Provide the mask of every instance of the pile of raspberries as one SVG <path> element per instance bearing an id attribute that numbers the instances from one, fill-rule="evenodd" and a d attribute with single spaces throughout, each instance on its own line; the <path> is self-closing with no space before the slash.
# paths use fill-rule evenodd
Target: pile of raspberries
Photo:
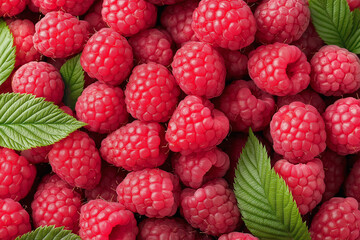
<path id="1" fill-rule="evenodd" d="M 234 172 L 250 127 L 266 147 L 274 169 L 287 183 L 302 216 L 307 223 L 313 240 L 355 240 L 360 238 L 360 99 L 360 57 L 341 47 L 324 44 L 312 24 L 307 0 L 76 0 L 1 0 L 0 15 L 6 22 L 13 36 L 16 49 L 16 61 L 13 73 L 0 88 L 1 93 L 9 92 L 33 94 L 56 104 L 65 112 L 88 124 L 53 145 L 18 152 L 4 148 L 0 148 L 0 240 L 11 240 L 40 226 L 50 225 L 61 226 L 79 235 L 84 240 L 211 240 L 255 240 L 242 221 L 233 190 Z M 85 73 L 85 87 L 73 111 L 62 103 L 65 87 L 59 68 L 69 59 L 81 53 L 80 63 Z M 360 8 L 360 0 L 347 0 L 351 9 Z"/>

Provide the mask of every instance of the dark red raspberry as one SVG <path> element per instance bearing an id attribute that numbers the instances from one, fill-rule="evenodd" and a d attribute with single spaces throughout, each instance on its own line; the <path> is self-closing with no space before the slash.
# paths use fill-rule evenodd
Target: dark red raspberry
<path id="1" fill-rule="evenodd" d="M 20 203 L 13 200 L 9 198 L 1 199 L 0 197 L 0 239 L 5 240 L 13 240 L 19 236 L 31 231 L 30 217 L 26 210 L 22 207 Z"/>
<path id="2" fill-rule="evenodd" d="M 34 46 L 37 51 L 46 56 L 52 58 L 64 58 L 70 56 L 79 52 L 83 49 L 84 45 L 88 38 L 88 32 L 89 24 L 85 21 L 80 20 L 68 13 L 65 13 L 61 11 L 56 11 L 47 13 L 40 21 L 36 23 L 35 28 L 35 33 L 33 37 Z"/>
<path id="3" fill-rule="evenodd" d="M 122 204 L 129 210 L 151 218 L 161 218 L 174 215 L 176 212 L 179 204 L 180 188 L 178 177 L 165 171 L 156 168 L 148 169 L 149 168 L 138 171 L 130 172 L 118 186 L 116 190 L 118 197 L 118 201 Z"/>
<path id="4" fill-rule="evenodd" d="M 85 132 L 75 131 L 66 138 L 54 144 L 48 155 L 50 165 L 51 165 L 54 172 L 65 181 L 72 186 L 88 189 L 92 189 L 99 183 L 101 176 L 101 159 L 98 150 L 96 149 L 94 141 Z"/>
<path id="5" fill-rule="evenodd" d="M 296 46 L 306 55 L 308 59 L 311 59 L 312 57 L 324 44 L 323 40 L 320 38 L 315 29 L 312 23 L 311 22 L 306 30 L 298 40 L 293 42 L 292 44 Z"/>
<path id="6" fill-rule="evenodd" d="M 130 73 L 133 66 L 133 55 L 131 47 L 125 37 L 121 36 L 120 34 L 109 28 L 103 28 L 93 35 L 86 44 L 82 53 L 80 60 L 83 69 L 88 73 L 90 77 L 95 78 L 101 82 L 113 85 L 118 85 L 122 83 Z"/>
<path id="7" fill-rule="evenodd" d="M 223 58 L 225 63 L 226 71 L 226 78 L 229 79 L 240 79 L 246 75 L 247 73 L 247 67 L 248 57 L 240 52 L 240 51 L 224 49 L 223 48 L 219 48 L 217 49 Z"/>
<path id="8" fill-rule="evenodd" d="M 125 92 L 125 101 L 127 110 L 133 117 L 142 121 L 146 121 L 165 122 L 169 120 L 175 109 L 178 102 L 178 97 L 180 94 L 180 90 L 177 85 L 175 79 L 169 70 L 161 64 L 151 63 L 136 66 L 133 70 L 126 87 Z"/>
<path id="9" fill-rule="evenodd" d="M 256 26 L 256 22 L 253 14 L 249 6 L 242 0 L 202 0 L 194 11 L 193 16 L 192 29 L 194 30 L 195 34 L 200 41 L 209 43 L 215 46 L 233 50 L 238 50 L 251 44 L 254 40 L 257 27 Z"/>
<path id="10" fill-rule="evenodd" d="M 14 92 L 21 93 L 33 94 L 37 97 L 44 97 L 48 101 L 54 102 L 55 104 L 59 104 L 62 100 L 64 92 L 64 83 L 61 76 L 59 71 L 52 65 L 48 63 L 44 62 L 37 62 L 33 61 L 23 65 L 18 69 L 16 71 L 12 79 L 12 89 Z"/>
<path id="11" fill-rule="evenodd" d="M 157 8 L 152 4 L 144 0 L 104 0 L 102 7 L 102 16 L 104 21 L 113 29 L 119 33 L 123 36 L 128 37 L 134 35 L 144 29 L 150 28 L 154 26 L 156 22 L 157 14 Z"/>
<path id="12" fill-rule="evenodd" d="M 205 184 L 196 190 L 192 189 L 184 189 L 181 194 L 181 212 L 184 217 L 194 228 L 198 228 L 203 232 L 212 235 L 218 236 L 224 233 L 228 233 L 234 230 L 240 224 L 240 213 L 237 204 L 234 192 L 229 187 L 226 181 L 222 177 L 211 181 Z"/>
<path id="13" fill-rule="evenodd" d="M 299 209 L 300 214 L 304 215 L 309 212 L 316 207 L 317 204 L 321 202 L 322 196 L 325 190 L 325 186 L 324 179 L 325 175 L 324 172 L 323 165 L 320 159 L 316 158 L 311 161 L 309 161 L 305 164 L 301 163 L 297 164 L 293 164 L 284 159 L 277 161 L 274 166 L 274 170 L 278 173 L 281 178 L 283 178 L 288 186 Z"/>
<path id="14" fill-rule="evenodd" d="M 209 100 L 195 96 L 187 96 L 179 103 L 169 122 L 165 137 L 169 145 L 170 151 L 179 152 L 184 155 L 194 152 L 206 151 L 211 149 L 222 142 L 222 141 L 227 135 L 229 131 L 229 121 L 225 115 L 220 111 L 214 108 L 213 104 Z"/>
<path id="15" fill-rule="evenodd" d="M 33 4 L 37 7 L 39 7 L 39 11 L 44 14 L 46 14 L 53 11 L 58 11 L 60 10 L 68 13 L 74 16 L 79 16 L 85 14 L 93 3 L 95 1 L 93 0 L 41 0 L 37 0 L 35 1 L 33 0 Z"/>
<path id="16" fill-rule="evenodd" d="M 221 235 L 218 240 L 259 240 L 259 239 L 250 234 L 237 232 L 232 232 L 230 233 Z"/>
<path id="17" fill-rule="evenodd" d="M 305 55 L 298 47 L 281 43 L 273 43 L 275 44 L 264 45 L 260 46 L 249 54 L 248 68 L 249 74 L 259 88 L 273 95 L 281 96 L 292 95 L 298 93 L 307 88 L 310 82 L 310 77 L 311 67 Z"/>
<path id="18" fill-rule="evenodd" d="M 16 15 L 22 12 L 26 7 L 27 3 L 30 0 L 2 0 L 0 3 L 0 17 L 11 17 Z"/>
<path id="19" fill-rule="evenodd" d="M 338 198 L 333 198 L 326 202 L 321 205 L 320 209 L 313 218 L 310 229 L 311 237 L 312 240 L 339 239 L 357 240 L 360 235 L 360 212 L 358 209 L 358 202 L 353 198 L 340 198 L 336 197 Z"/>
<path id="20" fill-rule="evenodd" d="M 21 156 L 25 157 L 30 163 L 35 164 L 41 163 L 48 162 L 48 160 L 47 156 L 49 152 L 52 148 L 52 145 L 48 145 L 50 146 L 39 147 L 21 151 Z"/>
<path id="21" fill-rule="evenodd" d="M 359 8 L 360 10 L 360 1 L 358 0 L 347 0 L 349 6 L 352 11 L 357 8 Z"/>
<path id="22" fill-rule="evenodd" d="M 359 158 L 355 163 L 352 168 L 346 179 L 345 186 L 345 194 L 347 197 L 351 197 L 355 198 L 359 203 L 360 201 L 360 162 Z"/>
<path id="23" fill-rule="evenodd" d="M 121 204 L 113 202 L 109 202 L 100 199 L 92 200 L 85 204 L 81 207 L 80 220 L 80 229 L 79 234 L 82 240 L 107 239 L 114 239 L 131 240 L 135 240 L 139 230 L 138 229 L 136 220 L 132 212 L 125 210 Z"/>
<path id="24" fill-rule="evenodd" d="M 222 95 L 217 99 L 215 103 L 218 109 L 222 111 L 228 117 L 233 131 L 239 131 L 248 132 L 249 127 L 254 131 L 260 131 L 264 129 L 268 126 L 275 111 L 275 102 L 273 96 L 259 89 L 253 81 L 236 80 L 226 87 Z"/>
<path id="25" fill-rule="evenodd" d="M 89 28 L 90 33 L 94 34 L 95 33 L 103 28 L 104 28 L 108 27 L 106 23 L 103 21 L 101 13 L 102 8 L 103 0 L 98 0 L 89 10 L 86 15 L 85 14 L 84 20 L 88 22 L 90 26 Z"/>
<path id="26" fill-rule="evenodd" d="M 207 98 L 211 98 L 219 96 L 222 92 L 225 85 L 226 69 L 224 60 L 218 51 L 211 46 L 210 44 L 201 42 L 195 42 L 191 41 L 184 44 L 175 54 L 171 65 L 173 74 L 180 87 L 186 94 L 191 95 L 203 96 Z"/>

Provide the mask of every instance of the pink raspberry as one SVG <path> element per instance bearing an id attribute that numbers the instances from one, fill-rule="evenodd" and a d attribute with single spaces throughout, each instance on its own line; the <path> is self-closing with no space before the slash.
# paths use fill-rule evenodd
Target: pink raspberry
<path id="1" fill-rule="evenodd" d="M 179 152 L 184 155 L 194 152 L 206 151 L 211 149 L 222 142 L 222 141 L 227 135 L 229 131 L 229 121 L 225 115 L 220 111 L 214 108 L 213 104 L 209 100 L 195 96 L 187 96 L 179 103 L 169 122 L 165 137 L 169 145 L 170 151 Z"/>
<path id="2" fill-rule="evenodd" d="M 100 150 L 102 158 L 106 161 L 118 167 L 121 167 L 130 171 L 158 167 L 164 163 L 168 155 L 168 149 L 167 144 L 164 138 L 165 132 L 164 128 L 158 123 L 154 122 L 148 123 L 136 120 L 128 124 L 111 133 L 102 141 Z"/>
<path id="3" fill-rule="evenodd" d="M 108 27 L 106 23 L 103 21 L 101 13 L 102 8 L 103 0 L 98 0 L 89 10 L 86 15 L 85 14 L 84 20 L 88 22 L 90 26 L 89 31 L 93 34 L 102 29 Z"/>
<path id="4" fill-rule="evenodd" d="M 316 207 L 317 204 L 321 202 L 322 196 L 325 190 L 325 186 L 324 179 L 325 175 L 324 172 L 323 165 L 320 159 L 316 158 L 311 161 L 309 161 L 305 164 L 301 163 L 297 164 L 293 164 L 284 159 L 277 161 L 274 166 L 274 170 L 278 173 L 280 177 L 284 179 L 284 180 L 288 186 L 299 209 L 300 214 L 304 215 L 309 212 Z"/>
<path id="5" fill-rule="evenodd" d="M 218 51 L 211 46 L 210 44 L 201 42 L 187 42 L 175 53 L 172 64 L 171 64 L 174 77 L 182 90 L 189 95 L 203 96 L 210 99 L 211 98 L 219 96 L 222 92 L 225 85 L 226 69 L 224 60 Z"/>
<path id="6" fill-rule="evenodd" d="M 308 59 L 312 59 L 311 58 L 324 44 L 323 40 L 320 38 L 315 29 L 312 23 L 311 22 L 306 30 L 298 40 L 293 42 L 292 44 L 296 46 L 306 55 Z"/>
<path id="7" fill-rule="evenodd" d="M 353 166 L 350 172 L 347 176 L 345 184 L 345 194 L 347 197 L 351 197 L 355 198 L 359 203 L 360 201 L 360 160 L 357 160 Z"/>
<path id="8" fill-rule="evenodd" d="M 341 239 L 356 240 L 360 235 L 360 212 L 358 209 L 358 202 L 353 198 L 341 198 L 337 197 L 329 200 L 321 205 L 320 209 L 313 218 L 310 229 L 311 237 L 312 240 L 337 239 Z"/>
<path id="9" fill-rule="evenodd" d="M 74 16 L 79 16 L 85 14 L 93 3 L 95 1 L 93 0 L 41 0 L 37 0 L 35 1 L 33 0 L 33 4 L 37 7 L 39 7 L 39 11 L 44 14 L 46 14 L 53 11 L 60 11 L 60 10 L 68 13 Z"/>
<path id="10" fill-rule="evenodd" d="M 358 0 L 347 0 L 349 6 L 351 11 L 352 11 L 357 8 L 359 8 L 360 10 L 360 1 Z"/>
<path id="11" fill-rule="evenodd" d="M 233 50 L 238 50 L 251 44 L 254 40 L 257 27 L 256 26 L 256 22 L 253 14 L 249 6 L 242 0 L 201 0 L 193 15 L 192 29 L 194 30 L 196 36 L 200 41 L 209 43 L 215 46 Z"/>
<path id="12" fill-rule="evenodd" d="M 33 37 L 34 46 L 37 51 L 46 56 L 52 58 L 64 58 L 75 54 L 81 51 L 88 38 L 88 32 L 89 24 L 85 21 L 80 20 L 70 14 L 59 11 L 47 13 L 40 21 L 36 23 L 35 28 L 35 33 Z"/>
<path id="13" fill-rule="evenodd" d="M 234 192 L 229 188 L 227 183 L 222 177 L 211 181 L 205 184 L 196 190 L 194 189 L 184 189 L 181 194 L 181 212 L 184 217 L 194 228 L 198 228 L 203 232 L 212 235 L 218 236 L 222 234 L 231 232 L 240 224 L 240 213 L 237 204 Z"/>
<path id="14" fill-rule="evenodd" d="M 172 5 L 185 1 L 183 0 L 149 0 L 147 1 L 153 4 L 159 6 L 168 5 Z"/>
<path id="15" fill-rule="evenodd" d="M 102 8 L 102 16 L 104 21 L 113 29 L 119 33 L 123 36 L 128 37 L 134 35 L 142 30 L 155 26 L 157 15 L 157 8 L 152 4 L 144 0 L 104 0 Z"/>
<path id="16" fill-rule="evenodd" d="M 30 0 L 2 0 L 0 3 L 0 17 L 11 17 L 16 15 L 22 12 L 26 7 L 27 3 Z"/>
<path id="17" fill-rule="evenodd" d="M 288 44 L 299 39 L 306 30 L 310 21 L 310 11 L 308 5 L 308 1 L 304 0 L 268 0 L 270 1 L 265 1 L 257 7 L 254 14 L 258 29 L 256 35 L 256 39 L 261 42 L 266 44 L 279 42 Z"/>
<path id="18" fill-rule="evenodd" d="M 298 47 L 281 43 L 273 43 L 275 44 L 264 45 L 260 46 L 249 54 L 248 68 L 249 74 L 259 88 L 273 95 L 281 96 L 292 95 L 298 93 L 307 88 L 310 82 L 310 77 L 311 67 L 305 55 Z"/>
<path id="19" fill-rule="evenodd" d="M 20 203 L 13 200 L 9 198 L 1 199 L 0 197 L 0 239 L 5 240 L 13 240 L 19 236 L 31 231 L 30 217 L 26 210 L 22 207 Z"/>
<path id="20" fill-rule="evenodd" d="M 360 61 L 356 54 L 350 52 L 346 49 L 333 45 L 328 45 L 323 47 L 312 57 L 311 62 L 312 71 L 311 74 L 311 79 L 310 83 L 312 88 L 316 91 L 327 96 L 341 96 L 341 95 L 354 92 L 360 88 Z"/>
<path id="21" fill-rule="evenodd" d="M 30 163 L 35 164 L 48 162 L 48 160 L 47 156 L 49 152 L 52 148 L 52 145 L 48 145 L 50 146 L 39 147 L 21 151 L 21 156 L 25 157 Z"/>
<path id="22" fill-rule="evenodd" d="M 85 204 L 81 207 L 80 220 L 80 229 L 79 234 L 82 240 L 107 239 L 112 239 L 135 240 L 139 230 L 138 229 L 136 220 L 132 212 L 125 210 L 121 204 L 114 202 L 109 202 L 99 199 L 95 200 L 92 200 Z"/>
<path id="23" fill-rule="evenodd" d="M 48 155 L 50 165 L 55 173 L 62 179 L 72 186 L 88 189 L 92 189 L 99 183 L 101 176 L 101 159 L 98 150 L 96 149 L 94 141 L 84 132 L 79 131 L 75 131 L 66 138 L 54 144 Z"/>
<path id="24" fill-rule="evenodd" d="M 237 232 L 232 232 L 230 233 L 221 235 L 219 238 L 219 240 L 259 240 L 259 239 L 250 234 Z"/>
<path id="25" fill-rule="evenodd" d="M 146 121 L 165 122 L 169 120 L 175 109 L 178 102 L 178 96 L 180 95 L 180 91 L 173 76 L 169 70 L 162 65 L 155 63 L 149 63 L 136 66 L 133 70 L 126 87 L 125 92 L 125 101 L 127 110 L 133 117 L 142 121 Z"/>
<path id="26" fill-rule="evenodd" d="M 223 177 L 229 169 L 230 162 L 229 157 L 226 153 L 217 148 L 215 148 L 209 151 L 194 153 L 184 156 L 180 154 L 177 154 L 172 157 L 172 163 L 175 174 L 177 174 L 186 187 L 190 187 L 196 189 L 200 187 L 206 182 L 213 179 Z"/>
<path id="27" fill-rule="evenodd" d="M 61 76 L 59 71 L 52 65 L 48 63 L 44 62 L 37 62 L 33 61 L 23 65 L 17 69 L 12 79 L 12 89 L 14 92 L 21 93 L 33 94 L 37 97 L 44 97 L 48 101 L 54 102 L 55 104 L 59 104 L 62 100 L 64 92 L 64 83 Z"/>
<path id="28" fill-rule="evenodd" d="M 259 89 L 253 81 L 236 80 L 226 87 L 223 93 L 216 101 L 216 105 L 228 118 L 232 127 L 232 131 L 239 131 L 248 132 L 249 127 L 254 131 L 259 131 L 265 129 L 265 127 L 269 125 L 271 119 L 275 111 L 275 102 L 273 96 Z"/>
<path id="29" fill-rule="evenodd" d="M 133 55 L 131 47 L 125 37 L 121 36 L 120 34 L 109 28 L 103 28 L 93 35 L 86 44 L 82 53 L 80 60 L 83 69 L 88 73 L 90 77 L 95 78 L 101 82 L 113 85 L 118 85 L 122 83 L 130 73 L 133 66 Z"/>
<path id="30" fill-rule="evenodd" d="M 174 175 L 165 171 L 155 168 L 151 169 L 147 168 L 139 171 L 130 172 L 118 186 L 116 190 L 119 203 L 124 205 L 126 209 L 151 218 L 162 218 L 167 216 L 171 216 L 175 214 L 179 205 L 180 187 L 178 178 Z"/>
<path id="31" fill-rule="evenodd" d="M 217 49 L 223 58 L 225 63 L 226 71 L 226 78 L 229 79 L 240 79 L 246 75 L 247 73 L 247 69 L 248 57 L 240 52 L 240 51 L 224 49 L 223 48 L 219 48 Z"/>

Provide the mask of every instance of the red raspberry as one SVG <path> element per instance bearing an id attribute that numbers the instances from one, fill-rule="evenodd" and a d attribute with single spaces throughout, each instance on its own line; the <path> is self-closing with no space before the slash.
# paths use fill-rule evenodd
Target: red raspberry
<path id="1" fill-rule="evenodd" d="M 64 92 L 64 83 L 61 76 L 59 71 L 52 65 L 48 63 L 44 62 L 37 62 L 33 61 L 23 65 L 18 69 L 16 71 L 12 79 L 12 89 L 14 92 L 21 93 L 33 94 L 37 97 L 44 97 L 48 101 L 54 102 L 55 104 L 59 104 L 62 100 Z"/>
<path id="2" fill-rule="evenodd" d="M 19 202 L 17 202 L 12 199 L 8 198 L 2 199 L 0 197 L 0 239 L 5 240 L 13 240 L 19 236 L 31 231 L 31 227 L 29 214 L 24 209 Z"/>
<path id="3" fill-rule="evenodd" d="M 225 115 L 220 111 L 214 108 L 213 104 L 209 100 L 194 96 L 186 96 L 178 105 L 169 122 L 165 137 L 169 145 L 170 151 L 179 152 L 184 155 L 194 152 L 206 151 L 211 149 L 222 142 L 223 139 L 225 138 L 229 131 L 229 121 Z"/>
<path id="4" fill-rule="evenodd" d="M 88 22 L 90 26 L 90 33 L 94 34 L 95 33 L 103 28 L 104 28 L 108 27 L 106 23 L 103 21 L 101 13 L 102 8 L 103 0 L 98 0 L 89 10 L 86 15 L 85 14 L 84 20 Z"/>
<path id="5" fill-rule="evenodd" d="M 44 14 L 46 14 L 53 11 L 60 11 L 60 10 L 68 13 L 74 16 L 79 16 L 85 14 L 93 3 L 95 1 L 93 0 L 36 0 L 32 0 L 35 7 L 39 7 L 39 11 Z"/>
<path id="6" fill-rule="evenodd" d="M 360 1 L 358 0 L 347 0 L 349 6 L 351 10 L 352 11 L 357 8 L 359 8 L 360 10 Z"/>
<path id="7" fill-rule="evenodd" d="M 172 74 L 167 68 L 159 64 L 153 63 L 149 63 L 136 66 L 133 70 L 126 87 L 125 92 L 125 101 L 127 110 L 133 117 L 143 121 L 167 122 L 175 110 L 178 101 L 178 96 L 180 95 L 180 91 Z"/>
<path id="8" fill-rule="evenodd" d="M 348 176 L 347 177 L 345 184 L 345 194 L 347 197 L 351 197 L 355 198 L 359 203 L 360 201 L 360 160 L 357 160 L 353 166 Z"/>
<path id="9" fill-rule="evenodd" d="M 308 5 L 308 1 L 304 0 L 268 0 L 270 1 L 265 1 L 257 7 L 254 14 L 258 29 L 256 35 L 256 39 L 261 42 L 266 44 L 279 42 L 288 44 L 299 39 L 306 30 L 310 21 L 310 11 Z"/>
<path id="10" fill-rule="evenodd" d="M 281 43 L 273 43 L 275 44 L 264 45 L 260 46 L 249 54 L 248 68 L 249 74 L 259 88 L 273 95 L 281 96 L 292 95 L 296 94 L 307 88 L 310 82 L 310 77 L 311 67 L 305 55 L 298 47 Z"/>
<path id="11" fill-rule="evenodd" d="M 327 96 L 341 96 L 341 95 L 354 92 L 360 88 L 360 61 L 356 54 L 350 52 L 346 49 L 333 45 L 328 45 L 323 47 L 315 54 L 311 60 L 311 65 L 312 69 L 310 86 L 316 91 Z"/>
<path id="12" fill-rule="evenodd" d="M 96 200 L 92 200 L 85 204 L 81 207 L 80 220 L 80 229 L 79 234 L 82 240 L 107 239 L 114 239 L 131 240 L 135 240 L 139 230 L 138 229 L 136 220 L 132 212 L 125 210 L 121 204 L 113 202 L 109 202 L 100 199 Z"/>
<path id="13" fill-rule="evenodd" d="M 178 50 L 174 56 L 172 64 L 171 64 L 174 77 L 182 90 L 189 95 L 203 96 L 207 98 L 211 98 L 219 96 L 222 92 L 225 85 L 226 69 L 224 60 L 218 51 L 209 44 L 201 42 L 187 42 Z"/>
<path id="14" fill-rule="evenodd" d="M 144 0 L 104 0 L 102 8 L 102 16 L 104 21 L 113 29 L 119 33 L 123 36 L 128 37 L 134 35 L 144 29 L 150 28 L 154 26 L 156 22 L 157 14 L 157 8 L 152 4 Z"/>
<path id="15" fill-rule="evenodd" d="M 152 4 L 160 6 L 167 5 L 172 5 L 185 1 L 183 0 L 148 0 L 148 2 L 152 3 Z"/>
<path id="16" fill-rule="evenodd" d="M 298 40 L 293 42 L 292 44 L 296 46 L 306 55 L 308 59 L 312 59 L 311 58 L 324 44 L 323 40 L 320 38 L 315 29 L 312 23 L 311 22 L 306 30 Z"/>
<path id="17" fill-rule="evenodd" d="M 217 108 L 223 112 L 229 119 L 233 131 L 239 131 L 248 132 L 249 127 L 254 131 L 259 131 L 265 129 L 265 127 L 269 125 L 271 119 L 275 111 L 275 102 L 273 96 L 259 89 L 253 81 L 236 80 L 226 87 L 223 93 L 216 101 Z"/>
<path id="18" fill-rule="evenodd" d="M 256 26 L 256 22 L 253 14 L 249 6 L 242 0 L 201 0 L 198 6 L 193 13 L 193 17 L 192 28 L 200 41 L 209 43 L 216 46 L 232 50 L 238 50 L 251 44 L 254 40 L 257 27 Z"/>
<path id="19" fill-rule="evenodd" d="M 66 138 L 54 144 L 48 155 L 50 165 L 51 165 L 54 172 L 65 181 L 72 186 L 88 189 L 92 189 L 99 183 L 101 176 L 101 161 L 99 153 L 95 146 L 94 142 L 85 132 L 75 131 Z"/>
<path id="20" fill-rule="evenodd" d="M 233 231 L 238 226 L 240 219 L 240 213 L 237 204 L 234 192 L 229 188 L 227 183 L 222 177 L 211 181 L 196 190 L 192 189 L 184 189 L 181 194 L 181 212 L 184 217 L 194 228 L 198 228 L 205 233 L 216 236 Z"/>
<path id="21" fill-rule="evenodd" d="M 130 172 L 118 186 L 116 190 L 118 197 L 118 201 L 122 204 L 129 210 L 151 218 L 162 218 L 167 216 L 171 216 L 175 214 L 179 205 L 180 187 L 178 178 L 172 174 L 156 168 L 152 169 L 146 169 Z"/>
<path id="22" fill-rule="evenodd" d="M 317 213 L 313 218 L 310 229 L 311 237 L 312 240 L 339 239 L 357 240 L 360 235 L 360 212 L 358 209 L 358 202 L 353 198 L 340 198 L 336 197 L 338 198 L 333 198 L 326 202 L 321 205 L 320 209 Z"/>
<path id="23" fill-rule="evenodd" d="M 280 177 L 284 179 L 284 180 L 288 186 L 299 209 L 300 214 L 304 215 L 309 212 L 316 207 L 317 204 L 321 202 L 322 196 L 325 190 L 325 186 L 324 179 L 325 175 L 322 163 L 320 159 L 316 158 L 311 161 L 309 161 L 305 164 L 301 163 L 297 164 L 293 164 L 284 159 L 277 161 L 274 166 L 274 170 L 278 173 Z"/>
<path id="24" fill-rule="evenodd" d="M 259 240 L 259 239 L 250 234 L 237 232 L 232 232 L 228 234 L 224 234 L 220 236 L 218 240 Z"/>
<path id="25" fill-rule="evenodd" d="M 223 58 L 225 63 L 226 71 L 226 78 L 229 79 L 240 79 L 246 75 L 247 73 L 247 69 L 248 57 L 240 52 L 241 51 L 234 51 L 226 49 L 220 48 L 217 49 Z"/>
<path id="26" fill-rule="evenodd" d="M 2 0 L 0 3 L 0 17 L 9 17 L 14 16 L 22 12 L 26 7 L 28 0 Z"/>
<path id="27" fill-rule="evenodd" d="M 50 146 L 39 147 L 21 151 L 21 156 L 25 157 L 30 163 L 35 164 L 48 162 L 47 156 L 49 152 L 52 148 L 52 145 L 48 145 Z"/>
<path id="28" fill-rule="evenodd" d="M 181 181 L 188 187 L 196 189 L 200 187 L 206 182 L 213 179 L 222 177 L 225 175 L 229 168 L 230 163 L 229 156 L 218 148 L 215 148 L 209 151 L 195 153 L 185 156 L 178 154 L 174 155 L 172 159 L 172 163 L 175 174 L 179 176 Z"/>
<path id="29" fill-rule="evenodd" d="M 86 44 L 82 53 L 80 60 L 83 69 L 88 73 L 90 77 L 95 78 L 101 82 L 113 85 L 118 85 L 122 83 L 130 73 L 133 66 L 133 55 L 131 47 L 125 38 L 110 28 L 103 28 L 93 35 Z"/>

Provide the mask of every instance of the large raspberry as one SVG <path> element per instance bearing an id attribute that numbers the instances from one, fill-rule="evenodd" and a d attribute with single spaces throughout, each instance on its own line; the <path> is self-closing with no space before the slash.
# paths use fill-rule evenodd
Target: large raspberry
<path id="1" fill-rule="evenodd" d="M 242 0 L 201 0 L 198 6 L 193 13 L 193 17 L 192 28 L 200 41 L 206 42 L 216 46 L 233 50 L 238 50 L 251 44 L 254 40 L 257 27 L 256 26 L 256 22 L 253 14 L 249 6 Z"/>
<path id="2" fill-rule="evenodd" d="M 130 73 L 133 65 L 133 55 L 131 47 L 125 38 L 111 28 L 103 28 L 93 35 L 86 44 L 82 53 L 80 60 L 83 69 L 88 73 L 90 77 L 95 78 L 101 82 L 113 85 L 118 85 L 123 82 Z"/>
<path id="3" fill-rule="evenodd" d="M 48 162 L 48 160 L 47 156 L 49 152 L 52 148 L 52 145 L 48 145 L 50 146 L 39 147 L 21 151 L 21 156 L 25 157 L 30 163 L 36 164 L 46 162 Z"/>
<path id="4" fill-rule="evenodd" d="M 9 17 L 14 16 L 22 12 L 26 7 L 27 3 L 30 0 L 2 0 L 0 3 L 0 17 Z"/>
<path id="5" fill-rule="evenodd" d="M 221 235 L 218 240 L 259 240 L 259 239 L 250 234 L 237 232 L 232 232 L 230 233 Z"/>
<path id="6" fill-rule="evenodd" d="M 108 27 L 106 23 L 103 21 L 101 13 L 102 8 L 103 0 L 98 0 L 89 10 L 85 16 L 84 15 L 84 20 L 88 22 L 90 26 L 89 28 L 90 33 L 95 33 L 101 29 L 104 28 Z"/>
<path id="7" fill-rule="evenodd" d="M 142 169 L 144 170 L 130 172 L 118 186 L 116 190 L 118 195 L 118 201 L 122 204 L 129 210 L 151 218 L 161 218 L 174 215 L 176 212 L 179 204 L 180 190 L 179 179 L 174 175 L 165 171 L 155 168 L 152 169 Z"/>
<path id="8" fill-rule="evenodd" d="M 243 55 L 240 51 L 234 50 L 230 50 L 222 48 L 217 49 L 223 58 L 225 63 L 226 71 L 226 79 L 231 79 L 235 80 L 236 79 L 240 79 L 243 77 L 247 74 L 247 68 L 248 58 L 244 53 Z"/>
<path id="9" fill-rule="evenodd" d="M 213 104 L 209 100 L 194 96 L 186 96 L 178 105 L 169 122 L 165 137 L 169 144 L 169 149 L 175 152 L 180 152 L 185 155 L 190 153 L 209 150 L 222 142 L 222 141 L 227 135 L 229 131 L 229 121 L 225 115 L 220 111 L 214 108 Z"/>
<path id="10" fill-rule="evenodd" d="M 248 68 L 249 74 L 259 88 L 273 95 L 282 96 L 289 95 L 293 95 L 307 88 L 310 82 L 310 77 L 311 67 L 305 55 L 298 47 L 281 43 L 273 43 L 275 44 L 264 45 L 260 46 L 249 54 Z"/>
<path id="11" fill-rule="evenodd" d="M 359 203 L 360 201 L 360 162 L 359 158 L 355 163 L 352 168 L 350 172 L 347 177 L 345 184 L 345 194 L 347 197 L 351 197 L 355 198 Z"/>
<path id="12" fill-rule="evenodd" d="M 309 26 L 299 39 L 291 43 L 296 46 L 306 55 L 308 59 L 311 59 L 312 57 L 324 44 L 323 40 L 321 39 L 315 29 L 315 28 L 311 22 L 310 22 Z"/>

